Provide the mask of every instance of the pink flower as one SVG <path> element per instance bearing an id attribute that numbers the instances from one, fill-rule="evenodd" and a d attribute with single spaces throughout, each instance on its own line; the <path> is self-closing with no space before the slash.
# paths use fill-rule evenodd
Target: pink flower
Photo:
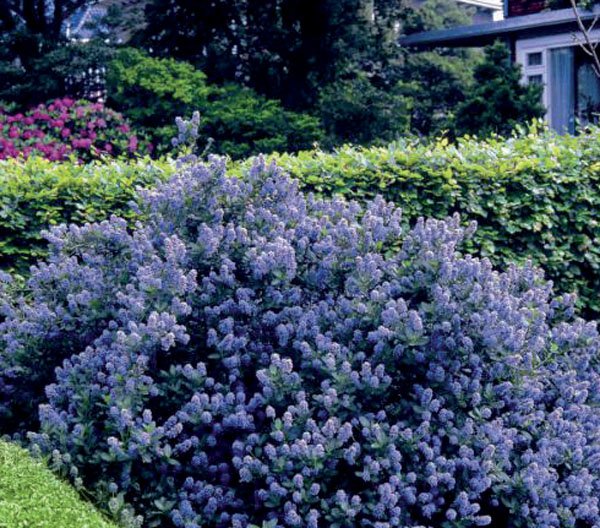
<path id="1" fill-rule="evenodd" d="M 61 131 L 61 135 L 63 138 L 67 138 L 71 133 L 71 130 L 67 128 L 63 128 Z"/>
<path id="2" fill-rule="evenodd" d="M 101 118 L 96 121 L 97 126 L 101 128 L 105 128 L 106 126 L 106 121 L 103 119 Z"/>
<path id="3" fill-rule="evenodd" d="M 71 142 L 74 148 L 89 149 L 91 147 L 92 141 L 89 139 L 82 138 L 84 139 L 75 139 Z"/>
<path id="4" fill-rule="evenodd" d="M 65 123 L 64 122 L 64 121 L 60 119 L 56 119 L 56 120 L 51 121 L 51 125 L 58 128 L 63 128 Z"/>
<path id="5" fill-rule="evenodd" d="M 29 116 L 24 119 L 24 124 L 27 125 L 32 125 L 34 122 L 34 118 L 30 116 Z"/>
<path id="6" fill-rule="evenodd" d="M 18 128 L 14 127 L 11 127 L 9 130 L 9 134 L 8 134 L 10 138 L 15 138 L 19 137 L 19 132 Z"/>
<path id="7" fill-rule="evenodd" d="M 110 143 L 105 143 L 104 148 L 108 153 L 112 152 L 113 148 L 112 144 Z"/>
<path id="8" fill-rule="evenodd" d="M 130 127 L 125 123 L 116 128 L 120 131 L 124 133 L 128 133 L 130 131 Z"/>

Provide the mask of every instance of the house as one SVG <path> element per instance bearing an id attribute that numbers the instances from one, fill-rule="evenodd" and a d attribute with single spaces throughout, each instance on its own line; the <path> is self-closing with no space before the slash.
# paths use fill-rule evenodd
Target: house
<path id="1" fill-rule="evenodd" d="M 540 83 L 543 87 L 543 101 L 547 111 L 546 118 L 553 128 L 561 133 L 574 132 L 577 121 L 584 124 L 593 121 L 597 122 L 600 115 L 600 79 L 595 72 L 590 58 L 580 44 L 582 35 L 572 8 L 548 9 L 546 0 L 504 0 L 504 20 L 415 34 L 400 39 L 401 45 L 422 49 L 437 47 L 479 47 L 489 44 L 498 39 L 505 41 L 512 50 L 513 59 L 522 66 L 524 83 Z M 590 10 L 579 10 L 580 16 L 586 27 L 600 17 L 600 5 L 596 5 Z M 588 32 L 592 42 L 600 42 L 600 28 Z"/>
<path id="2" fill-rule="evenodd" d="M 87 42 L 93 38 L 104 37 L 107 30 L 104 26 L 103 21 L 107 14 L 107 9 L 105 6 L 92 3 L 83 6 L 75 11 L 70 17 L 65 20 L 63 27 L 63 32 L 68 39 L 83 42 Z"/>

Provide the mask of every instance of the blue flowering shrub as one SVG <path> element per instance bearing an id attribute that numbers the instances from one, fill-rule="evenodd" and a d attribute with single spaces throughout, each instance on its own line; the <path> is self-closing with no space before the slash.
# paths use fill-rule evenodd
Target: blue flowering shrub
<path id="1" fill-rule="evenodd" d="M 188 164 L 170 181 L 143 193 L 141 211 L 148 220 L 131 231 L 118 217 L 93 225 L 52 228 L 50 260 L 35 267 L 21 296 L 5 277 L 0 330 L 0 389 L 3 432 L 29 431 L 34 451 L 48 454 L 55 470 L 87 489 L 104 509 L 133 526 L 202 528 L 233 527 L 512 527 L 600 528 L 600 342 L 596 325 L 574 317 L 573 296 L 555 296 L 539 270 L 529 265 L 496 272 L 489 262 L 460 254 L 462 239 L 471 235 L 455 216 L 447 220 L 418 220 L 412 229 L 404 231 L 399 209 L 377 198 L 363 207 L 340 198 L 322 199 L 305 194 L 275 166 L 259 160 L 240 179 L 226 175 L 224 161 L 214 158 L 207 164 Z"/>

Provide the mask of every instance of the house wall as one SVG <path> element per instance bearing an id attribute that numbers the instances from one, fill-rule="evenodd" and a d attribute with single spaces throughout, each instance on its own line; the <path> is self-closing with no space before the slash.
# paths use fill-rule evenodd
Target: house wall
<path id="1" fill-rule="evenodd" d="M 552 51 L 562 49 L 566 50 L 570 49 L 574 51 L 578 46 L 577 37 L 572 31 L 548 36 L 520 39 L 515 42 L 515 59 L 522 67 L 524 83 L 539 82 L 543 85 L 543 103 L 547 110 L 546 118 L 552 125 L 556 116 L 552 113 L 564 111 L 563 107 L 557 108 L 557 105 L 570 104 L 566 101 L 560 101 L 562 87 L 555 85 L 561 80 L 561 75 L 552 76 L 551 67 Z M 600 28 L 590 33 L 592 41 L 600 42 Z M 569 79 L 562 79 L 568 82 Z"/>

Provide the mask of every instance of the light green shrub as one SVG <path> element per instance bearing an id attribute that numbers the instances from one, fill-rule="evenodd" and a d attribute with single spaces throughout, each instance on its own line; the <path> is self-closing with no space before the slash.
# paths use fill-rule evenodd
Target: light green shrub
<path id="1" fill-rule="evenodd" d="M 122 112 L 136 127 L 145 131 L 161 153 L 171 151 L 170 139 L 177 134 L 173 123 L 177 116 L 190 117 L 194 111 L 199 111 L 202 117 L 199 144 L 203 147 L 210 137 L 214 142 L 211 152 L 228 155 L 236 160 L 254 154 L 278 151 L 296 151 L 309 148 L 322 137 L 318 119 L 312 116 L 284 110 L 279 101 L 265 98 L 248 88 L 232 84 L 221 86 L 207 83 L 205 74 L 189 63 L 168 59 L 156 59 L 134 49 L 122 49 L 110 64 L 107 75 L 108 105 Z"/>
<path id="2" fill-rule="evenodd" d="M 40 232 L 49 226 L 67 222 L 82 223 L 102 220 L 113 214 L 132 220 L 136 217 L 129 203 L 134 198 L 136 187 L 148 187 L 161 178 L 166 178 L 173 169 L 171 163 L 146 159 L 129 162 L 94 163 L 83 165 L 71 162 L 55 163 L 39 158 L 32 158 L 25 161 L 15 159 L 0 161 L 0 269 L 14 269 L 20 272 L 26 271 L 28 266 L 46 253 L 46 244 Z"/>

